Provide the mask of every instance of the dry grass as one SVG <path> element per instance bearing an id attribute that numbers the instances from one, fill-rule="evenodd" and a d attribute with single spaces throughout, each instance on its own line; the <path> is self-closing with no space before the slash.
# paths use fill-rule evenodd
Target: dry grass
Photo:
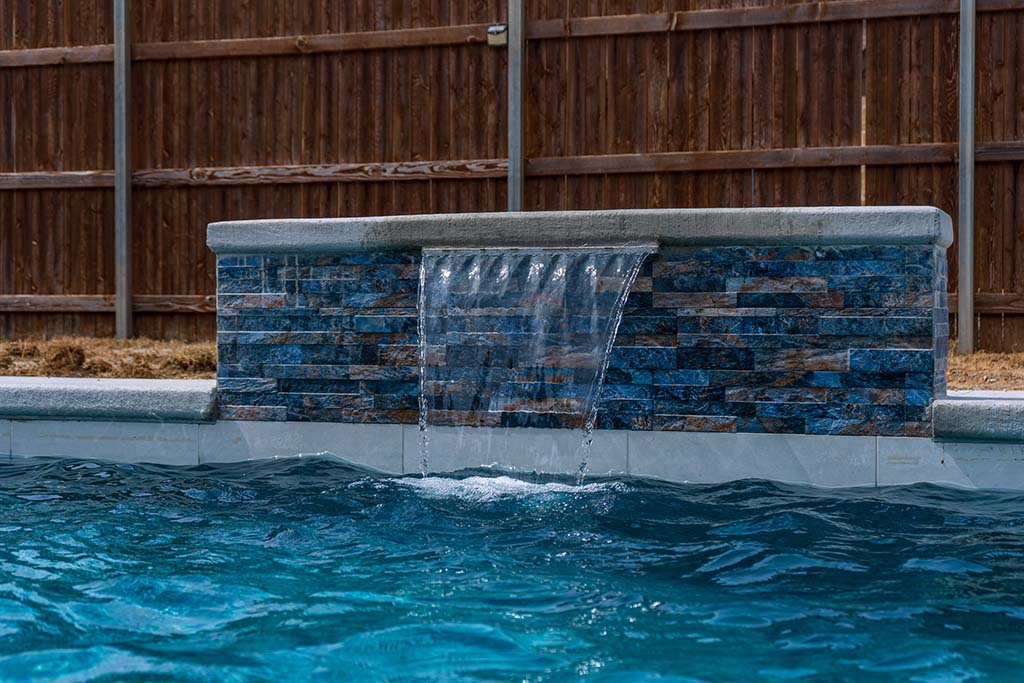
<path id="1" fill-rule="evenodd" d="M 997 390 L 1024 389 L 1024 353 L 979 353 L 968 356 L 951 355 L 949 359 L 949 368 L 947 376 L 948 389 L 990 389 Z"/>
<path id="2" fill-rule="evenodd" d="M 49 340 L 0 341 L 0 375 L 39 376 L 186 379 L 213 378 L 216 374 L 216 345 L 212 342 L 183 343 L 139 339 L 125 340 L 69 337 Z"/>

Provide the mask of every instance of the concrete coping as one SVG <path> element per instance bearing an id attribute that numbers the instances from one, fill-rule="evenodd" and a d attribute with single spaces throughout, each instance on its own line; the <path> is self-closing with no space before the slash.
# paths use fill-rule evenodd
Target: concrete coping
<path id="1" fill-rule="evenodd" d="M 949 440 L 994 441 L 1024 441 L 1024 396 L 1021 392 L 973 391 L 957 392 L 951 391 L 946 398 L 936 400 L 932 405 L 932 417 L 935 438 Z"/>
<path id="2" fill-rule="evenodd" d="M 105 420 L 129 420 L 154 422 L 175 421 L 197 422 L 211 420 L 214 416 L 216 380 L 99 379 L 91 378 L 8 377 L 0 377 L 0 417 Z"/>
<path id="3" fill-rule="evenodd" d="M 572 248 L 614 246 L 660 246 L 909 245 L 950 246 L 953 237 L 951 217 L 934 207 L 809 207 L 805 208 L 677 209 L 453 214 L 343 218 L 247 220 L 210 223 L 207 232 L 207 244 L 216 254 L 321 253 L 428 248 Z"/>

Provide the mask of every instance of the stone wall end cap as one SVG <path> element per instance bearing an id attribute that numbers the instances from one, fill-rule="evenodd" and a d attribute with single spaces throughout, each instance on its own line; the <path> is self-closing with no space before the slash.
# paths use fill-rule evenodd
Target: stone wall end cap
<path id="1" fill-rule="evenodd" d="M 607 246 L 658 243 L 668 246 L 702 245 L 843 244 L 930 244 L 947 248 L 953 240 L 952 219 L 938 208 L 921 206 L 837 207 L 720 208 L 716 209 L 633 209 L 598 211 L 508 212 L 328 218 L 238 220 L 209 223 L 206 245 L 217 254 L 302 253 L 359 251 L 387 249 L 502 247 L 564 247 Z"/>
<path id="2" fill-rule="evenodd" d="M 176 380 L 22 377 L 0 377 L 0 418 L 37 418 L 99 420 L 129 420 L 155 422 L 168 421 L 208 421 L 215 417 L 216 380 Z"/>

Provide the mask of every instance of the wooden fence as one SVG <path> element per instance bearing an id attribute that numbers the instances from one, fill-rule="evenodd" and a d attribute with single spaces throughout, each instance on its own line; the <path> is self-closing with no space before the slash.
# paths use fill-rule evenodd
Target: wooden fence
<path id="1" fill-rule="evenodd" d="M 204 239 L 207 222 L 232 218 L 503 210 L 506 203 L 506 49 L 486 45 L 486 26 L 507 21 L 504 0 L 384 2 L 380 0 L 281 3 L 274 0 L 135 0 L 131 5 L 132 298 L 137 335 L 183 339 L 209 337 L 214 332 L 214 267 Z M 934 204 L 956 216 L 958 112 L 958 2 L 954 0 L 837 0 L 801 4 L 779 0 L 527 0 L 524 100 L 525 209 L 846 204 Z M 114 173 L 112 0 L 11 0 L 0 7 L 0 336 L 114 333 Z M 976 332 L 981 349 L 1024 348 L 1024 0 L 977 0 Z M 956 284 L 956 248 L 951 253 L 951 288 Z"/>

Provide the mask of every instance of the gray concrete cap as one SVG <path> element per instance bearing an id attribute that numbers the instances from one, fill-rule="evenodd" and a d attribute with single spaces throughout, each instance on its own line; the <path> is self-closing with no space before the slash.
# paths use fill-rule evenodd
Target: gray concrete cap
<path id="1" fill-rule="evenodd" d="M 21 377 L 0 377 L 0 417 L 14 418 L 34 417 L 75 419 L 161 421 L 205 421 L 213 418 L 216 384 L 215 380 L 161 380 Z"/>
<path id="2" fill-rule="evenodd" d="M 986 398 L 969 396 L 936 400 L 932 405 L 932 415 L 935 438 L 956 440 L 960 439 L 986 441 L 1024 441 L 1024 400 L 1017 398 Z"/>
<path id="3" fill-rule="evenodd" d="M 887 245 L 929 244 L 947 248 L 953 239 L 951 217 L 933 207 L 815 207 L 811 208 L 687 209 L 451 214 L 349 218 L 245 220 L 211 223 L 207 231 L 207 245 L 217 254 L 317 253 L 426 248 L 497 248 L 635 246 L 658 244 L 667 246 L 756 245 Z"/>

